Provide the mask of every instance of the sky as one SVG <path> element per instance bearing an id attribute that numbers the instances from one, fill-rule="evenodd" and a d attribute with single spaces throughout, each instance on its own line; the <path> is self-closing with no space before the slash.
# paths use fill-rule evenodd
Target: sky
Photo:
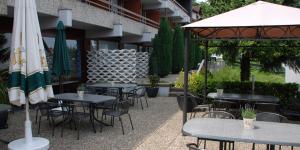
<path id="1" fill-rule="evenodd" d="M 198 2 L 205 2 L 207 0 L 195 0 Z"/>

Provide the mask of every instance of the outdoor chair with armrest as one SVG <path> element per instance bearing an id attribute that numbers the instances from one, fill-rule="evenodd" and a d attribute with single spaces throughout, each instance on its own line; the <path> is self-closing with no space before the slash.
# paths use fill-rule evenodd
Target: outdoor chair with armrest
<path id="1" fill-rule="evenodd" d="M 80 132 L 80 128 L 82 121 L 83 120 L 89 118 L 91 122 L 92 121 L 93 121 L 90 114 L 89 108 L 87 103 L 81 102 L 74 103 L 70 102 L 64 102 L 62 106 L 64 108 L 62 109 L 68 110 L 67 118 L 66 118 L 67 120 L 63 122 L 61 130 L 61 137 L 63 137 L 63 133 L 65 124 L 69 123 L 70 125 L 73 123 L 77 132 L 77 140 L 79 140 Z"/>
<path id="2" fill-rule="evenodd" d="M 189 100 L 191 100 L 193 107 L 192 111 L 190 115 L 190 120 L 191 118 L 196 116 L 196 113 L 201 112 L 211 111 L 210 110 L 212 105 L 210 104 L 206 104 L 204 101 L 204 97 L 202 96 L 196 96 L 192 94 L 189 94 L 188 97 Z"/>
<path id="3" fill-rule="evenodd" d="M 230 113 L 234 115 L 236 117 L 234 118 L 239 118 L 240 116 L 240 107 L 239 103 L 223 100 L 214 100 L 213 103 L 213 110 L 218 111 L 225 111 Z"/>
<path id="4" fill-rule="evenodd" d="M 42 102 L 37 104 L 37 109 L 39 113 L 38 126 L 38 134 L 40 134 L 40 130 L 41 126 L 42 117 L 46 117 L 48 119 L 49 123 L 52 127 L 52 136 L 54 136 L 54 132 L 56 125 L 55 123 L 55 119 L 60 117 L 64 118 L 65 116 L 65 115 L 64 111 L 58 110 L 56 110 L 54 109 L 60 107 L 60 104 L 52 102 Z"/>
<path id="5" fill-rule="evenodd" d="M 235 116 L 232 114 L 228 112 L 222 111 L 209 111 L 202 115 L 202 117 L 207 118 L 212 118 L 227 119 L 235 119 Z M 220 141 L 220 145 L 221 143 L 226 145 L 223 146 L 226 147 L 227 147 L 227 143 L 229 143 L 229 149 L 233 148 L 232 149 L 234 150 L 234 142 L 232 141 Z M 199 138 L 197 138 L 197 146 L 201 145 L 199 144 L 201 139 Z M 206 149 L 206 139 L 204 139 L 204 149 Z"/>
<path id="6" fill-rule="evenodd" d="M 260 112 L 262 113 L 257 113 L 256 116 L 256 121 L 274 122 L 282 123 L 283 122 L 288 122 L 288 119 L 286 117 L 279 114 L 274 113 L 270 112 Z M 255 143 L 253 143 L 253 145 L 252 149 L 255 150 Z M 271 149 L 270 148 L 270 145 L 267 145 L 267 150 Z M 281 146 L 279 144 L 279 149 L 281 150 Z M 293 147 L 290 148 L 293 149 Z"/>
<path id="7" fill-rule="evenodd" d="M 97 116 L 98 118 L 99 114 L 99 109 L 103 110 L 102 111 L 113 108 L 113 106 L 115 103 L 115 101 L 108 101 L 110 102 L 106 102 L 99 104 L 95 105 L 94 108 L 96 110 Z M 112 96 L 116 97 L 116 100 L 118 100 L 119 96 L 119 89 L 117 88 L 107 88 L 106 92 L 103 94 L 108 96 Z"/>
<path id="8" fill-rule="evenodd" d="M 267 112 L 278 113 L 279 111 L 279 107 L 280 105 L 276 103 L 255 103 L 254 107 L 257 112 Z"/>
<path id="9" fill-rule="evenodd" d="M 128 92 L 127 97 L 127 99 L 132 100 L 132 104 L 134 104 L 134 101 L 137 101 L 137 103 L 140 102 L 142 110 L 143 110 L 144 106 L 143 108 L 143 104 L 142 100 L 144 99 L 146 103 L 148 109 L 148 106 L 149 108 L 148 101 L 146 94 L 146 88 L 142 86 L 138 86 L 140 87 L 137 87 Z"/>
<path id="10" fill-rule="evenodd" d="M 115 107 L 112 108 L 107 110 L 104 110 L 102 116 L 102 121 L 103 119 L 103 115 L 111 116 L 112 118 L 111 123 L 113 126 L 114 122 L 114 118 L 118 117 L 122 128 L 122 131 L 123 135 L 125 134 L 123 125 L 122 116 L 126 115 L 127 114 L 129 118 L 131 125 L 133 131 L 134 129 L 132 121 L 131 116 L 129 113 L 130 103 L 129 105 L 128 101 L 123 101 L 121 102 L 117 102 L 115 106 Z M 102 128 L 101 126 L 101 130 L 102 132 Z"/>

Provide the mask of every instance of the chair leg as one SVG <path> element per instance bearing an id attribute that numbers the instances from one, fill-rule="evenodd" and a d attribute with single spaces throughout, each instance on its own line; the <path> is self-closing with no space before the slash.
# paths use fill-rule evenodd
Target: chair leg
<path id="1" fill-rule="evenodd" d="M 61 132 L 61 137 L 63 137 L 64 124 L 68 121 L 62 123 Z"/>
<path id="2" fill-rule="evenodd" d="M 41 117 L 43 116 L 40 116 L 39 119 L 38 130 L 38 134 L 40 134 L 40 130 L 41 122 Z"/>
<path id="3" fill-rule="evenodd" d="M 144 96 L 146 103 L 148 109 L 149 105 L 148 107 L 148 101 L 146 96 Z"/>
<path id="4" fill-rule="evenodd" d="M 51 118 L 52 130 L 52 136 L 54 136 L 55 125 L 53 117 L 49 117 Z"/>
<path id="5" fill-rule="evenodd" d="M 255 150 L 255 143 L 253 143 L 252 148 L 252 150 Z"/>
<path id="6" fill-rule="evenodd" d="M 119 117 L 119 120 L 122 128 L 123 136 L 125 134 L 124 131 L 123 123 L 121 117 Z"/>
<path id="7" fill-rule="evenodd" d="M 38 114 L 39 110 L 37 108 L 36 111 L 35 124 L 39 123 L 38 122 Z"/>
<path id="8" fill-rule="evenodd" d="M 79 118 L 77 128 L 77 140 L 79 140 L 80 132 L 80 124 L 81 120 Z"/>
<path id="9" fill-rule="evenodd" d="M 132 121 L 131 116 L 128 112 L 128 115 L 131 125 L 133 131 L 134 129 Z"/>
<path id="10" fill-rule="evenodd" d="M 138 98 L 139 101 L 140 99 L 141 106 L 143 111 L 143 106 L 141 98 Z"/>

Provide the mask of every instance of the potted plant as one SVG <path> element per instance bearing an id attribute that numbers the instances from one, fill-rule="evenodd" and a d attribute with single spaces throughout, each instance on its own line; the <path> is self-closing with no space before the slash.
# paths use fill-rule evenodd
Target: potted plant
<path id="1" fill-rule="evenodd" d="M 219 82 L 216 84 L 217 95 L 219 96 L 222 95 L 224 90 L 223 89 L 223 84 Z"/>
<path id="2" fill-rule="evenodd" d="M 149 75 L 149 78 L 150 86 L 146 88 L 146 90 L 148 97 L 156 97 L 159 89 L 158 84 L 160 79 L 159 76 L 155 75 Z"/>
<path id="3" fill-rule="evenodd" d="M 83 85 L 82 83 L 79 87 L 78 85 L 77 92 L 79 98 L 83 98 L 84 93 L 85 89 L 84 83 Z"/>
<path id="4" fill-rule="evenodd" d="M 254 109 L 252 108 L 244 108 L 246 109 L 242 109 L 242 114 L 241 114 L 243 118 L 243 124 L 245 129 L 253 129 L 254 127 L 254 122 L 256 119 L 256 113 Z"/>

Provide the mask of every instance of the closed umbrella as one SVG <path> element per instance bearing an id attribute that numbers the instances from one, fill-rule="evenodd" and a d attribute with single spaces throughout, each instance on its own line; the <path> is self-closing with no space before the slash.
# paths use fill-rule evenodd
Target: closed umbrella
<path id="1" fill-rule="evenodd" d="M 29 116 L 29 102 L 35 104 L 44 101 L 51 97 L 54 97 L 52 87 L 50 84 L 50 78 L 41 34 L 36 7 L 35 0 L 15 0 L 14 19 L 12 38 L 10 61 L 9 72 L 8 91 L 10 103 L 20 106 L 21 105 L 26 104 L 25 137 L 11 142 L 8 146 L 9 149 L 20 149 L 24 150 L 45 149 L 49 149 L 49 142 L 47 139 L 36 137 L 32 137 L 31 122 Z"/>
<path id="2" fill-rule="evenodd" d="M 53 74 L 59 77 L 59 85 L 61 94 L 63 92 L 62 77 L 64 75 L 69 75 L 70 73 L 69 53 L 69 51 L 67 47 L 66 42 L 65 29 L 62 21 L 59 21 L 58 24 L 57 24 L 55 41 L 53 59 Z"/>

